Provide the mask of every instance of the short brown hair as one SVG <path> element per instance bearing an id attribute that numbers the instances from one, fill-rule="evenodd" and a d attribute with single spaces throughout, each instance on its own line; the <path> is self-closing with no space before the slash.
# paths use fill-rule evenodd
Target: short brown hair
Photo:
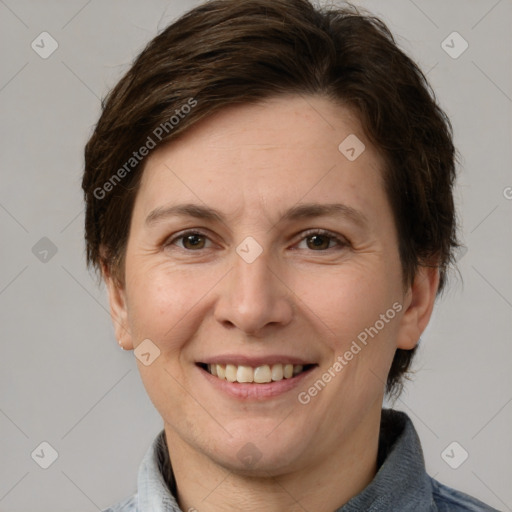
<path id="1" fill-rule="evenodd" d="M 459 246 L 456 235 L 456 219 L 452 190 L 455 178 L 455 153 L 450 122 L 438 105 L 425 76 L 414 62 L 398 48 L 390 31 L 382 21 L 349 5 L 339 8 L 316 8 L 307 0 L 214 0 L 192 9 L 156 36 L 138 56 L 132 66 L 102 103 L 102 114 L 85 149 L 85 168 L 82 185 L 86 201 L 85 232 L 88 264 L 100 269 L 104 265 L 119 283 L 124 282 L 124 257 L 133 207 L 145 160 L 137 150 L 170 141 L 205 117 L 231 105 L 253 103 L 282 94 L 319 94 L 357 111 L 366 135 L 379 151 L 386 163 L 384 173 L 387 193 L 397 227 L 404 286 L 411 284 L 419 265 L 438 266 L 440 273 L 439 294 L 444 287 L 447 269 L 454 261 L 454 249 Z M 387 392 L 399 392 L 415 350 L 397 349 L 387 381 Z"/>

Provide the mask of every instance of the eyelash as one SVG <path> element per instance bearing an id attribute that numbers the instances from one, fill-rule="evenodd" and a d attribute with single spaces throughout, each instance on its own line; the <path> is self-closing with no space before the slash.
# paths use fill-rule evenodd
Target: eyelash
<path id="1" fill-rule="evenodd" d="M 341 249 L 352 246 L 346 238 L 337 236 L 337 235 L 327 230 L 321 229 L 311 229 L 305 231 L 299 242 L 300 242 L 314 235 L 318 235 L 327 237 L 338 244 L 338 248 Z M 179 233 L 171 238 L 164 242 L 164 246 L 167 247 L 173 245 L 177 241 L 185 238 L 191 235 L 198 235 L 209 239 L 208 235 L 198 230 L 192 229 Z M 187 252 L 201 252 L 201 249 L 193 250 L 186 249 L 182 247 L 177 247 L 181 250 Z M 312 250 L 310 252 L 327 252 L 336 247 L 330 247 L 326 249 L 316 251 Z"/>

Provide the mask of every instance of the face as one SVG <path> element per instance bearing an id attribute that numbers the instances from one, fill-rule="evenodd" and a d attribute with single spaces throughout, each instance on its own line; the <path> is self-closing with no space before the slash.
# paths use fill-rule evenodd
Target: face
<path id="1" fill-rule="evenodd" d="M 419 285 L 403 289 L 396 228 L 384 188 L 381 157 L 365 136 L 354 113 L 322 97 L 286 96 L 251 105 L 228 108 L 194 126 L 175 142 L 154 152 L 147 161 L 134 207 L 126 255 L 124 285 L 118 289 L 109 279 L 110 300 L 118 336 L 126 348 L 149 347 L 158 357 L 148 365 L 137 359 L 142 380 L 172 440 L 230 470 L 279 474 L 318 463 L 354 441 L 367 423 L 380 412 L 386 378 L 396 348 L 413 349 L 430 316 L 436 279 L 423 279 Z"/>

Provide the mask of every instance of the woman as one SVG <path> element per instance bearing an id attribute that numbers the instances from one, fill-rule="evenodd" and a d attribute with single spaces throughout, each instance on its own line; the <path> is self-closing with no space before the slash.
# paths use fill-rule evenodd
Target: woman
<path id="1" fill-rule="evenodd" d="M 318 10 L 305 0 L 214 0 L 189 12 L 152 40 L 105 101 L 103 112 L 85 151 L 86 236 L 88 261 L 100 270 L 107 285 L 117 339 L 124 350 L 134 350 L 144 386 L 165 423 L 139 470 L 138 493 L 108 511 L 374 511 L 493 510 L 475 499 L 447 487 L 427 475 L 417 434 L 406 414 L 381 408 L 385 394 L 398 394 L 421 335 L 427 325 L 458 243 L 452 188 L 456 174 L 450 124 L 417 66 L 398 49 L 383 22 L 352 9 Z"/>

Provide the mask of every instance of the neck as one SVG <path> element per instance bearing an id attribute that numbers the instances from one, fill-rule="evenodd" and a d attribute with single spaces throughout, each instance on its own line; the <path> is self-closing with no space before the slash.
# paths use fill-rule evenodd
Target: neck
<path id="1" fill-rule="evenodd" d="M 293 471 L 256 477 L 226 469 L 201 452 L 183 441 L 169 425 L 165 425 L 166 440 L 172 454 L 172 465 L 178 491 L 176 497 L 181 509 L 186 511 L 219 512 L 242 510 L 247 512 L 265 510 L 269 512 L 314 510 L 318 512 L 333 512 L 362 491 L 371 481 L 376 474 L 381 408 L 372 411 L 350 432 L 345 432 L 338 445 L 325 456 L 320 455 L 317 459 L 306 462 Z"/>

